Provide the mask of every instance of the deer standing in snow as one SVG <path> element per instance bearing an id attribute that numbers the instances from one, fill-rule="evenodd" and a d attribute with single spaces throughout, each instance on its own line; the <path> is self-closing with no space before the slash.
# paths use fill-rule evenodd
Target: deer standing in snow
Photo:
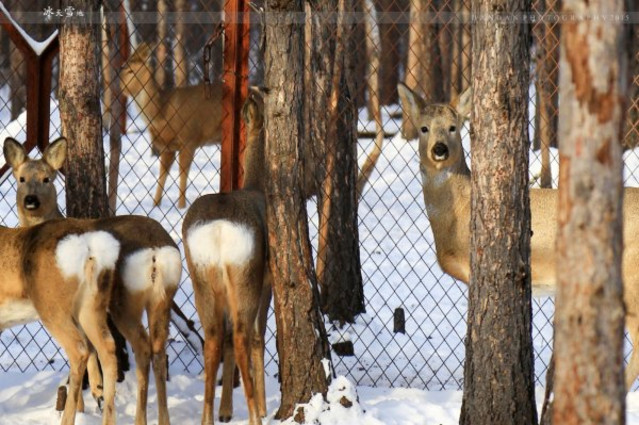
<path id="1" fill-rule="evenodd" d="M 143 42 L 125 63 L 120 73 L 121 85 L 124 93 L 132 97 L 135 102 L 149 129 L 152 147 L 160 156 L 160 169 L 154 201 L 155 206 L 160 204 L 168 174 L 178 152 L 180 187 L 178 207 L 183 209 L 186 205 L 186 190 L 189 171 L 197 148 L 207 145 L 221 143 L 222 95 L 222 83 L 216 82 L 208 88 L 203 84 L 195 86 L 162 89 L 155 79 L 151 58 L 151 48 Z M 210 95 L 207 99 L 207 89 Z"/>
<path id="2" fill-rule="evenodd" d="M 232 353 L 230 344 L 224 344 L 225 349 L 222 399 L 219 420 L 228 421 L 231 416 L 230 394 L 232 390 L 233 357 L 239 367 L 248 406 L 250 425 L 262 424 L 260 417 L 266 415 L 266 406 L 264 384 L 264 337 L 268 309 L 271 297 L 270 273 L 267 262 L 268 247 L 265 214 L 265 201 L 262 184 L 263 174 L 262 108 L 260 95 L 252 91 L 243 108 L 243 114 L 248 133 L 244 167 L 245 175 L 244 189 L 228 193 L 206 195 L 199 198 L 192 204 L 185 217 L 182 230 L 187 262 L 192 278 L 197 310 L 205 336 L 204 358 L 205 362 L 205 391 L 202 424 L 213 424 L 213 406 L 216 373 L 221 359 L 225 326 L 232 327 Z"/>
<path id="3" fill-rule="evenodd" d="M 62 425 L 72 425 L 75 421 L 76 408 L 79 403 L 82 381 L 90 351 L 95 349 L 101 363 L 104 377 L 103 390 L 104 398 L 103 425 L 115 424 L 115 410 L 114 403 L 117 368 L 114 342 L 106 322 L 107 309 L 112 292 L 115 268 L 121 244 L 107 232 L 95 230 L 91 220 L 60 219 L 50 221 L 34 227 L 16 229 L 0 227 L 0 316 L 0 330 L 39 319 L 64 350 L 68 358 L 70 367 L 70 378 L 69 391 L 61 421 Z"/>
<path id="4" fill-rule="evenodd" d="M 424 201 L 434 237 L 438 263 L 445 272 L 467 284 L 470 280 L 470 171 L 465 161 L 460 132 L 464 119 L 470 114 L 470 89 L 450 104 L 427 104 L 425 100 L 401 83 L 398 88 L 403 103 L 418 130 L 420 163 Z M 554 295 L 556 283 L 555 246 L 557 224 L 557 189 L 530 189 L 530 200 L 532 235 L 531 240 L 531 277 L 533 293 L 537 295 Z M 639 274 L 636 269 L 639 259 L 639 243 L 636 237 L 639 233 L 639 188 L 626 188 L 624 192 L 623 223 L 624 240 L 623 269 L 624 300 L 626 308 L 626 325 L 635 347 L 639 342 Z M 639 374 L 639 349 L 634 348 L 626 373 L 626 387 L 630 388 Z"/>
<path id="5" fill-rule="evenodd" d="M 159 223 L 147 217 L 127 215 L 90 221 L 90 228 L 107 232 L 116 238 L 121 246 L 116 266 L 113 293 L 110 299 L 109 311 L 117 328 L 131 344 L 135 355 L 138 390 L 135 425 L 147 424 L 146 414 L 149 368 L 152 362 L 158 398 L 159 425 L 170 424 L 167 404 L 166 385 L 167 372 L 166 363 L 166 352 L 171 304 L 180 280 L 182 267 L 180 251 L 172 238 Z M 66 139 L 60 138 L 48 145 L 41 160 L 34 160 L 29 158 L 23 145 L 9 137 L 4 143 L 4 156 L 11 166 L 17 182 L 17 201 L 19 218 L 21 226 L 31 226 L 62 216 L 57 204 L 57 193 L 53 183 L 57 172 L 63 166 L 66 156 Z M 99 399 L 99 372 L 94 372 L 95 363 L 90 360 L 89 379 L 94 396 Z M 150 336 L 142 322 L 142 315 L 146 310 Z"/>

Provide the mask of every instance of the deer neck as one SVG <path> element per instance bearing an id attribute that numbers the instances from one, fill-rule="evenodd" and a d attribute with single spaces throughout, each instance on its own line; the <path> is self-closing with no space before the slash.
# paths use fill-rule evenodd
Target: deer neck
<path id="1" fill-rule="evenodd" d="M 265 161 L 265 155 L 263 131 L 261 131 L 257 134 L 253 133 L 248 135 L 247 139 L 246 148 L 244 159 L 244 188 L 250 190 L 256 190 L 264 193 L 265 185 L 264 183 L 265 173 L 264 165 Z"/>
<path id="2" fill-rule="evenodd" d="M 446 264 L 455 263 L 455 268 L 467 261 L 469 254 L 470 235 L 469 231 L 470 209 L 470 171 L 464 162 L 444 169 L 436 169 L 428 165 L 421 165 L 423 192 L 426 209 L 435 241 L 438 259 L 445 271 L 457 278 L 463 279 L 465 277 L 447 270 Z"/>
<path id="3" fill-rule="evenodd" d="M 152 76 L 149 76 L 146 80 L 146 82 L 141 90 L 133 96 L 135 102 L 140 112 L 149 126 L 153 126 L 154 124 L 158 124 L 158 120 L 161 116 L 161 108 L 163 103 L 161 100 L 161 94 L 160 87 Z"/>
<path id="4" fill-rule="evenodd" d="M 23 208 L 18 208 L 18 215 L 20 226 L 24 227 L 28 227 L 37 225 L 46 221 L 57 218 L 62 218 L 64 217 L 56 204 L 56 207 L 46 215 L 32 214 L 27 210 Z"/>

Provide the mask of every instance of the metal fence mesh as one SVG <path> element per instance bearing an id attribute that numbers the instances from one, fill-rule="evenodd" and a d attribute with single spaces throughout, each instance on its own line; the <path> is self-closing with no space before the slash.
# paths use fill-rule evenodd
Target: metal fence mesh
<path id="1" fill-rule="evenodd" d="M 347 375 L 360 385 L 418 387 L 432 390 L 461 388 L 463 373 L 466 304 L 466 288 L 442 272 L 436 262 L 432 234 L 423 206 L 416 143 L 403 139 L 402 111 L 396 88 L 398 81 L 405 81 L 432 101 L 445 101 L 462 92 L 470 84 L 471 48 L 469 13 L 470 0 L 376 0 L 375 7 L 380 36 L 373 41 L 380 54 L 379 93 L 369 93 L 366 84 L 366 29 L 362 18 L 352 27 L 354 101 L 358 111 L 358 153 L 361 164 L 374 145 L 375 126 L 368 108 L 372 96 L 379 96 L 385 138 L 381 155 L 358 207 L 360 248 L 366 308 L 355 324 L 340 328 L 336 324 L 326 323 L 331 341 L 350 340 L 354 342 L 355 357 L 332 356 L 338 373 Z M 154 55 L 149 65 L 164 71 L 164 89 L 171 90 L 181 72 L 190 86 L 203 82 L 202 50 L 215 25 L 221 5 L 213 0 L 132 0 L 130 12 L 130 37 L 153 46 Z M 535 186 L 551 184 L 556 188 L 558 161 L 556 153 L 559 25 L 554 18 L 560 2 L 537 0 L 534 4 L 537 21 L 533 27 L 530 97 L 531 180 Z M 161 222 L 182 248 L 181 225 L 186 209 L 176 208 L 179 184 L 176 164 L 169 174 L 161 206 L 155 207 L 152 200 L 158 176 L 158 158 L 152 155 L 147 122 L 140 108 L 128 99 L 119 176 L 117 214 L 145 214 Z M 0 336 L 0 369 L 5 370 L 60 370 L 66 366 L 63 354 L 39 323 L 5 330 Z M 0 129 L 3 135 L 25 140 L 24 92 L 22 59 L 4 29 L 0 31 Z M 634 149 L 639 138 L 639 41 L 635 24 L 629 54 L 631 74 L 626 127 L 624 133 L 627 184 L 636 185 L 637 158 Z M 189 204 L 200 195 L 219 191 L 220 148 L 216 145 L 198 148 L 189 176 L 187 199 Z M 533 328 L 536 382 L 543 383 L 552 343 L 553 299 L 535 299 Z M 42 23 L 44 7 L 55 5 L 15 0 L 7 5 L 13 16 L 35 38 L 42 39 L 54 29 Z M 168 351 L 172 367 L 196 374 L 202 372 L 202 359 L 173 327 Z M 258 52 L 261 39 L 261 15 L 252 13 L 250 68 L 250 84 L 262 84 L 265 66 Z M 8 173 L 0 183 L 0 217 L 5 225 L 16 226 L 15 183 Z M 187 317 L 198 323 L 188 271 L 184 267 L 183 280 L 175 300 Z M 267 338 L 267 374 L 277 374 L 274 318 L 270 317 Z M 54 63 L 50 136 L 60 135 L 60 121 L 55 91 L 58 68 Z M 222 44 L 214 45 L 211 78 L 222 79 Z M 317 206 L 314 197 L 308 204 L 312 244 L 317 247 Z M 398 307 L 406 312 L 406 334 L 393 332 L 393 316 Z M 184 25 L 182 35 L 174 18 L 179 11 L 191 13 L 192 19 Z M 56 183 L 64 210 L 64 182 L 61 176 Z M 157 21 L 155 11 L 163 12 L 167 23 L 165 29 Z M 109 135 L 105 127 L 104 139 L 108 165 Z M 183 62 L 177 64 L 179 46 L 184 50 Z M 162 102 L 153 92 L 147 92 L 154 102 Z M 354 5 L 362 17 L 363 3 Z M 158 52 L 167 54 L 165 59 L 158 58 Z"/>

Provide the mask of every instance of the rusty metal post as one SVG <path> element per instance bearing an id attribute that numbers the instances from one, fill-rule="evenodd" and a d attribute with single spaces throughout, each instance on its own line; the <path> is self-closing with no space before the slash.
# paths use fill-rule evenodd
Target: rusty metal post
<path id="1" fill-rule="evenodd" d="M 17 28 L 13 26 L 12 20 L 0 8 L 0 25 L 5 29 L 11 40 L 20 51 L 25 61 L 27 73 L 26 81 L 27 95 L 26 109 L 27 115 L 26 141 L 25 145 L 28 153 L 37 145 L 42 152 L 49 142 L 50 102 L 52 67 L 52 62 L 59 49 L 59 43 L 57 33 L 40 54 L 35 51 Z M 0 177 L 10 169 L 7 163 L 0 168 Z"/>
<path id="2" fill-rule="evenodd" d="M 249 15 L 249 2 L 245 0 L 226 0 L 224 6 L 224 14 L 226 21 L 224 27 L 224 63 L 223 80 L 224 84 L 223 101 L 221 172 L 220 192 L 227 192 L 239 188 L 243 177 L 241 169 L 241 158 L 245 144 L 245 135 L 244 126 L 241 119 L 241 108 L 248 92 L 248 64 L 250 20 Z"/>

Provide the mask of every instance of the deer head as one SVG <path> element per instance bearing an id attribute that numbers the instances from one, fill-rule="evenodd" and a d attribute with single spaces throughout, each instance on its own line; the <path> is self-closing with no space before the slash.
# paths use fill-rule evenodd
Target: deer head
<path id="1" fill-rule="evenodd" d="M 29 226 L 41 223 L 43 221 L 62 216 L 57 207 L 57 193 L 54 183 L 58 171 L 63 165 L 66 158 L 67 142 L 65 138 L 58 138 L 47 146 L 41 159 L 35 160 L 30 159 L 23 145 L 14 139 L 8 137 L 4 143 L 3 153 L 8 164 L 12 167 L 13 173 L 17 183 L 17 199 L 18 213 L 21 225 Z"/>

